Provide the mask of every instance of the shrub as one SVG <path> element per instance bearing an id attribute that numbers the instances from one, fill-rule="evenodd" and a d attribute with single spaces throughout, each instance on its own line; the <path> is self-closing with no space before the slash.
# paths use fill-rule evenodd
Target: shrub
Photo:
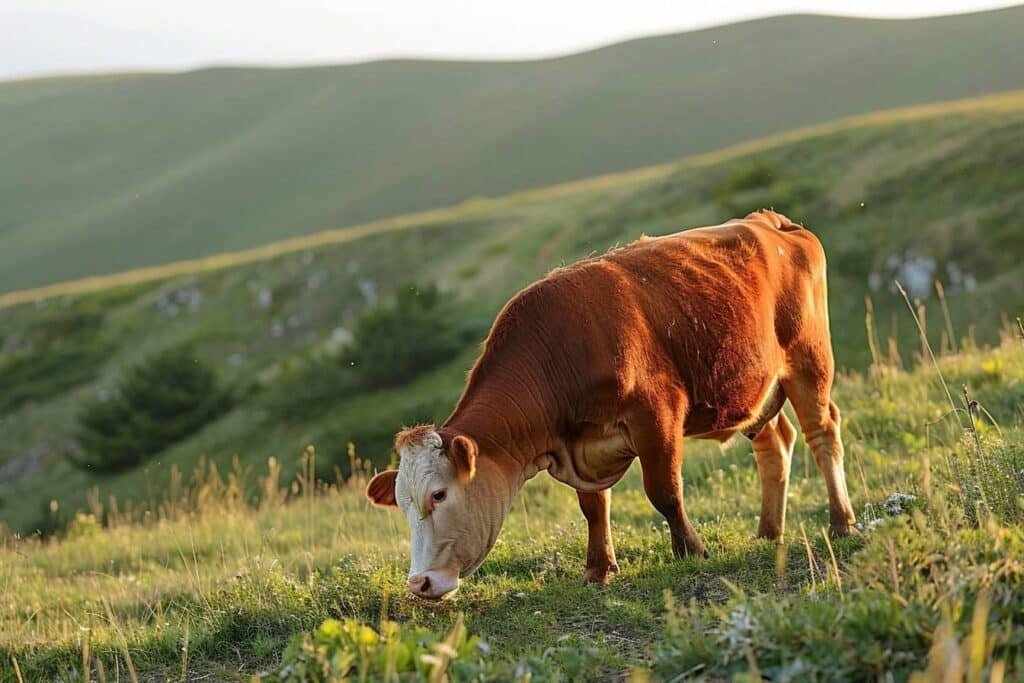
<path id="1" fill-rule="evenodd" d="M 109 347 L 97 345 L 95 347 L 44 349 L 14 355 L 0 363 L 0 414 L 14 411 L 26 403 L 56 396 L 94 378 L 105 353 L 109 352 Z"/>
<path id="2" fill-rule="evenodd" d="M 275 418 L 302 419 L 319 415 L 340 401 L 357 393 L 408 383 L 423 373 L 449 360 L 485 334 L 490 319 L 464 314 L 434 285 L 423 287 L 408 285 L 400 288 L 394 303 L 376 308 L 366 313 L 357 323 L 351 343 L 337 355 L 308 357 L 286 363 L 276 381 L 263 396 L 262 404 Z M 359 426 L 358 433 L 377 437 L 384 432 L 393 433 L 394 423 L 389 423 L 385 429 L 382 424 L 367 424 Z"/>
<path id="3" fill-rule="evenodd" d="M 380 307 L 365 314 L 354 329 L 352 346 L 342 359 L 354 364 L 366 384 L 387 386 L 401 384 L 453 357 L 464 347 L 464 340 L 460 337 L 454 308 L 434 284 L 426 286 L 406 285 L 399 288 L 393 305 Z"/>
<path id="4" fill-rule="evenodd" d="M 153 456 L 173 444 L 189 436 L 230 408 L 232 401 L 229 393 L 219 387 L 214 371 L 199 361 L 190 346 L 182 345 L 157 353 L 127 371 L 114 394 L 105 400 L 97 399 L 87 402 L 78 415 L 78 439 L 83 451 L 81 455 L 69 456 L 78 465 L 91 470 L 112 471 L 133 466 Z"/>
<path id="5" fill-rule="evenodd" d="M 290 360 L 282 365 L 280 373 L 274 382 L 262 396 L 261 402 L 270 414 L 278 418 L 289 420 L 313 417 L 323 413 L 334 404 L 360 390 L 361 378 L 355 369 L 347 365 L 342 365 L 337 357 L 318 356 Z"/>

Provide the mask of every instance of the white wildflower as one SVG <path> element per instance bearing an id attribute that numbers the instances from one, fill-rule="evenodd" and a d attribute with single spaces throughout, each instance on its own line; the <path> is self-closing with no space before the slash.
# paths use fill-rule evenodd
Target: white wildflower
<path id="1" fill-rule="evenodd" d="M 917 496 L 910 494 L 897 492 L 890 495 L 882 504 L 883 508 L 888 515 L 895 516 L 909 512 L 912 503 L 917 500 Z"/>

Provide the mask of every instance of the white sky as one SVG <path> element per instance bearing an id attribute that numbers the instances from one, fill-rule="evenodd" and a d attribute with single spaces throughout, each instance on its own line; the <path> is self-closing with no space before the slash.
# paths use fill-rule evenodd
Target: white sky
<path id="1" fill-rule="evenodd" d="M 214 63 L 283 64 L 347 62 L 395 56 L 522 58 L 564 53 L 634 37 L 687 30 L 754 17 L 797 12 L 810 12 L 885 17 L 909 17 L 973 11 L 1010 4 L 980 0 L 860 0 L 856 1 L 812 0 L 793 1 L 705 0 L 701 2 L 658 0 L 499 0 L 173 0 L 0 0 L 0 79 L 37 74 L 140 68 L 182 69 Z"/>

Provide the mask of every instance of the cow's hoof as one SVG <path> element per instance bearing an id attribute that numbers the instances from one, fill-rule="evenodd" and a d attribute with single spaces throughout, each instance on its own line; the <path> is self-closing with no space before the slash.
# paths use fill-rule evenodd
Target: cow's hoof
<path id="1" fill-rule="evenodd" d="M 770 541 L 781 542 L 783 534 L 781 529 L 768 525 L 770 526 L 759 526 L 757 533 L 754 537 L 756 539 L 765 539 Z"/>
<path id="2" fill-rule="evenodd" d="M 830 525 L 829 530 L 829 537 L 835 539 L 850 536 L 862 536 L 861 532 L 854 525 L 846 525 L 838 526 Z"/>
<path id="3" fill-rule="evenodd" d="M 619 573 L 620 570 L 617 564 L 614 563 L 607 566 L 599 567 L 589 567 L 585 570 L 584 579 L 585 584 L 595 584 L 606 585 L 610 582 L 611 574 Z"/>
<path id="4" fill-rule="evenodd" d="M 755 541 L 768 541 L 775 544 L 780 546 L 785 545 L 784 539 L 780 536 L 767 535 L 763 534 L 753 534 L 750 538 Z"/>
<path id="5" fill-rule="evenodd" d="M 673 539 L 672 549 L 675 559 L 686 559 L 690 558 L 707 559 L 709 555 L 702 542 L 698 540 L 687 543 L 677 542 Z"/>

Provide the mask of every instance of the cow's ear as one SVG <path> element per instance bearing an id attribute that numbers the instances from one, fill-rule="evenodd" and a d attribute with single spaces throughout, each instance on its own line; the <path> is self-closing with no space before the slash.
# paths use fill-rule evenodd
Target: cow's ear
<path id="1" fill-rule="evenodd" d="M 382 507 L 397 507 L 395 492 L 395 482 L 397 474 L 397 470 L 388 470 L 377 474 L 371 479 L 366 490 L 366 495 L 374 505 Z"/>
<path id="2" fill-rule="evenodd" d="M 452 439 L 449 449 L 449 456 L 456 468 L 459 480 L 462 482 L 467 482 L 475 475 L 476 463 L 478 451 L 476 442 L 471 438 L 466 436 L 458 435 Z"/>

